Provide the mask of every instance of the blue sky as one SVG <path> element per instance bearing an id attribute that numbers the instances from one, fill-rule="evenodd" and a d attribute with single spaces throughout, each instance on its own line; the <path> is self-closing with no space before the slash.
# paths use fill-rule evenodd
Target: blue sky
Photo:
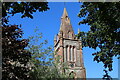
<path id="1" fill-rule="evenodd" d="M 55 36 L 58 32 L 60 27 L 61 17 L 63 13 L 64 3 L 62 2 L 50 2 L 48 3 L 50 10 L 43 12 L 37 12 L 33 14 L 34 19 L 26 18 L 21 19 L 21 14 L 16 14 L 15 16 L 11 17 L 10 18 L 10 23 L 13 24 L 22 25 L 22 29 L 24 33 L 23 38 L 29 38 L 27 37 L 31 35 L 34 34 L 34 30 L 37 26 L 39 28 L 40 34 L 42 31 L 43 35 L 43 38 L 48 40 L 48 44 L 53 46 L 54 42 L 53 43 L 54 39 L 54 34 Z M 88 48 L 83 48 L 84 63 L 86 70 L 86 74 L 87 78 L 101 78 L 104 73 L 103 72 L 103 64 L 101 63 L 97 63 L 93 61 L 93 58 L 92 53 L 96 51 L 92 49 L 91 49 L 87 47 Z M 68 14 L 68 15 L 71 21 L 72 27 L 73 25 L 73 28 L 74 32 L 76 35 L 79 27 L 81 31 L 87 31 L 89 30 L 89 26 L 85 25 L 78 25 L 78 23 L 81 19 L 78 17 L 77 16 L 80 10 L 80 4 L 82 3 L 72 2 L 67 3 L 69 2 L 66 3 L 66 7 Z M 114 59 L 113 68 L 114 69 L 111 73 L 110 71 L 110 75 L 114 78 L 117 78 L 118 76 L 118 61 L 116 58 Z M 97 50 L 99 50 L 98 48 Z"/>

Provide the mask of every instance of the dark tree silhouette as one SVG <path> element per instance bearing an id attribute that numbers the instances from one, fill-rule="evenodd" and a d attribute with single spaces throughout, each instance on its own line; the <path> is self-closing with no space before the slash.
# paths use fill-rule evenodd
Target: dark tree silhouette
<path id="1" fill-rule="evenodd" d="M 28 40 L 26 39 L 21 39 L 23 33 L 18 25 L 11 25 L 7 23 L 9 20 L 9 16 L 13 16 L 17 13 L 21 13 L 21 18 L 27 17 L 29 18 L 33 18 L 32 14 L 37 11 L 41 12 L 45 11 L 49 9 L 47 3 L 48 2 L 38 2 L 40 3 L 32 2 L 19 2 L 21 3 L 13 2 L 3 2 L 2 5 L 2 26 L 1 24 L 2 30 L 2 80 L 29 80 L 32 76 L 29 75 L 29 71 L 31 70 L 31 65 L 30 67 L 29 61 L 31 58 L 31 53 L 24 48 L 28 45 Z"/>
<path id="2" fill-rule="evenodd" d="M 78 16 L 81 18 L 82 17 L 86 17 L 78 24 L 88 24 L 90 27 L 90 31 L 86 32 L 88 33 L 82 32 L 81 31 L 78 35 L 79 39 L 81 37 L 83 43 L 83 47 L 89 46 L 88 47 L 96 49 L 98 46 L 100 49 L 100 51 L 93 53 L 94 57 L 94 61 L 101 62 L 103 62 L 104 66 L 107 70 L 107 67 L 109 71 L 110 71 L 114 70 L 112 69 L 113 57 L 115 56 L 119 58 L 118 56 L 120 55 L 120 24 L 120 2 L 98 2 L 100 3 L 93 2 L 95 3 L 89 2 L 90 3 L 86 2 L 82 3 L 80 12 Z"/>
<path id="3" fill-rule="evenodd" d="M 31 56 L 29 52 L 28 52 L 24 49 L 27 45 L 28 44 L 28 40 L 24 39 L 18 39 L 21 38 L 22 34 L 23 34 L 20 28 L 19 29 L 17 25 L 8 25 L 10 26 L 5 26 L 3 27 L 2 25 L 2 80 L 16 80 L 20 79 L 25 80 L 30 78 L 28 77 L 30 77 L 28 73 L 30 71 L 29 67 L 30 69 L 30 66 L 28 66 L 29 58 L 30 60 Z"/>

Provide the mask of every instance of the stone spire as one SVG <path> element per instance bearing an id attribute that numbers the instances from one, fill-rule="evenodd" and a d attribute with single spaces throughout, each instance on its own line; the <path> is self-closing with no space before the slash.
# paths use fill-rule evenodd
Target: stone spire
<path id="1" fill-rule="evenodd" d="M 64 8 L 64 11 L 62 17 L 64 18 L 68 17 L 68 14 L 66 8 Z"/>
<path id="2" fill-rule="evenodd" d="M 63 35 L 63 38 L 66 38 L 74 39 L 75 35 L 74 34 L 74 30 L 73 32 L 72 26 L 70 22 L 70 17 L 69 19 L 68 14 L 66 8 L 64 8 L 63 14 L 61 18 L 60 32 L 61 33 L 62 31 Z M 72 38 L 70 38 L 70 37 L 71 37 Z"/>

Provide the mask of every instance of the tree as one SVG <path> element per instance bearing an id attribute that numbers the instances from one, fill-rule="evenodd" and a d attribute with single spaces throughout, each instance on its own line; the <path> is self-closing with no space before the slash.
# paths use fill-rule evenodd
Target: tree
<path id="1" fill-rule="evenodd" d="M 20 13 L 22 14 L 21 18 L 28 17 L 29 18 L 33 18 L 32 14 L 37 11 L 41 12 L 46 11 L 49 9 L 47 4 L 49 3 L 45 2 L 18 2 L 20 3 L 16 2 L 3 2 L 2 5 L 2 17 L 5 17 L 11 14 L 13 16 L 15 15 L 13 14 Z"/>
<path id="2" fill-rule="evenodd" d="M 53 59 L 52 53 L 53 51 L 51 47 L 47 47 L 47 49 L 45 45 L 47 45 L 47 40 L 42 41 L 41 38 L 42 40 L 42 33 L 39 33 L 37 28 L 36 30 L 35 28 L 35 35 L 34 33 L 32 37 L 31 35 L 28 39 L 29 39 L 29 46 L 28 44 L 27 49 L 30 53 L 31 51 L 32 59 L 31 57 L 31 62 L 33 65 L 33 70 L 31 71 L 31 75 L 34 76 L 30 79 L 32 80 L 35 79 L 36 80 L 40 80 L 42 77 L 44 79 L 49 77 L 50 75 L 49 76 L 50 72 L 49 74 L 49 68 L 51 65 L 52 57 Z"/>
<path id="3" fill-rule="evenodd" d="M 21 79 L 24 80 L 29 79 L 30 77 L 28 73 L 30 71 L 29 67 L 30 68 L 27 64 L 28 64 L 29 60 L 31 57 L 30 53 L 24 49 L 27 45 L 28 44 L 28 40 L 26 39 L 20 39 L 23 33 L 22 32 L 20 28 L 16 25 L 8 25 L 10 26 L 5 26 L 3 27 L 2 25 L 2 80 L 14 80 L 12 79 L 17 80 Z"/>
<path id="4" fill-rule="evenodd" d="M 3 2 L 2 5 L 2 26 L 1 24 L 2 30 L 2 76 L 3 74 L 2 79 L 5 80 L 21 80 L 19 79 L 26 80 L 31 79 L 29 73 L 30 69 L 31 71 L 31 65 L 30 67 L 29 60 L 31 59 L 31 55 L 30 52 L 25 49 L 25 48 L 28 44 L 28 40 L 26 39 L 21 39 L 22 37 L 23 32 L 21 31 L 20 27 L 17 26 L 19 25 L 11 25 L 7 23 L 9 20 L 9 16 L 14 16 L 14 14 L 19 13 L 23 14 L 22 15 L 21 18 L 27 17 L 29 18 L 33 18 L 32 14 L 34 13 L 32 12 L 35 12 L 39 10 L 39 12 L 45 11 L 49 9 L 47 3 L 48 2 L 43 2 L 35 3 L 37 2 L 32 3 L 28 2 L 8 2 L 10 3 L 6 2 Z"/>
<path id="5" fill-rule="evenodd" d="M 87 46 L 91 48 L 96 49 L 97 47 L 100 48 L 100 51 L 93 53 L 94 57 L 94 61 L 101 62 L 103 62 L 104 66 L 107 70 L 107 67 L 109 71 L 110 71 L 114 70 L 112 69 L 113 57 L 116 56 L 116 57 L 120 55 L 120 24 L 120 2 L 98 2 L 100 3 L 93 2 L 95 3 L 89 2 L 85 2 L 83 3 L 82 3 L 80 12 L 78 16 L 81 18 L 84 17 L 84 19 L 81 19 L 83 20 L 78 23 L 81 24 L 88 24 L 90 27 L 90 31 L 86 32 L 88 33 L 82 32 L 81 31 L 78 35 L 79 39 L 81 37 L 83 43 L 83 47 L 85 47 Z M 109 76 L 107 74 L 107 72 L 105 76 L 104 74 L 104 78 Z M 105 70 L 104 70 L 105 72 L 107 71 Z"/>
<path id="6" fill-rule="evenodd" d="M 57 67 L 58 63 L 55 63 L 54 58 L 54 52 L 52 47 L 48 46 L 47 45 L 48 41 L 47 43 L 47 40 L 42 41 L 42 35 L 43 34 L 39 33 L 39 29 L 37 27 L 35 30 L 35 36 L 34 33 L 32 37 L 31 35 L 29 38 L 29 44 L 27 48 L 28 51 L 32 53 L 31 63 L 33 64 L 33 67 L 30 74 L 32 75 L 32 76 L 31 80 L 42 80 L 40 79 L 45 80 L 49 80 L 47 79 L 52 80 L 58 78 L 64 78 L 66 77 L 65 74 L 60 74 L 58 69 Z"/>

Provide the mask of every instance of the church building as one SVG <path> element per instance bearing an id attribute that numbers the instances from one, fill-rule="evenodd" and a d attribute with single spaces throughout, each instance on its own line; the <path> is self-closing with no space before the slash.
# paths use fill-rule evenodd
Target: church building
<path id="1" fill-rule="evenodd" d="M 74 33 L 72 26 L 70 22 L 70 17 L 69 19 L 68 14 L 66 8 L 64 8 L 63 14 L 61 18 L 61 20 L 60 29 L 58 33 L 54 38 L 54 47 L 56 54 L 61 56 L 62 58 L 59 60 L 63 63 L 67 63 L 68 67 L 66 71 L 65 69 L 64 72 L 68 71 L 68 75 L 74 74 L 74 78 L 85 78 L 82 80 L 87 80 L 85 79 L 86 77 L 86 71 L 84 65 L 82 50 L 82 43 L 79 38 L 78 40 Z"/>

